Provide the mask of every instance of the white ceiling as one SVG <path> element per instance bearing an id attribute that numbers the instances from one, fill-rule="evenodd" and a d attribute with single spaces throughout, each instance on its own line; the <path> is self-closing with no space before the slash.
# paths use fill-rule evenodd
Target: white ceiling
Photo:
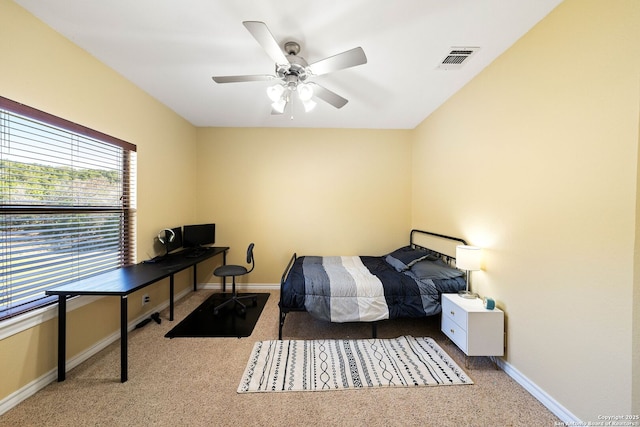
<path id="1" fill-rule="evenodd" d="M 196 126 L 412 129 L 548 14 L 561 0 L 326 0 L 320 1 L 240 0 L 13 0 L 37 17 Z M 359 46 L 363 48 L 368 59 L 367 64 L 312 78 L 316 82 L 350 100 L 341 110 L 319 100 L 316 108 L 310 113 L 294 110 L 292 115 L 273 116 L 265 89 L 270 82 L 215 84 L 210 77 L 217 75 L 274 74 L 274 63 L 242 24 L 245 20 L 264 21 L 279 44 L 292 40 L 301 44 L 301 55 L 310 63 Z M 460 70 L 442 70 L 437 68 L 452 47 L 480 47 Z"/>

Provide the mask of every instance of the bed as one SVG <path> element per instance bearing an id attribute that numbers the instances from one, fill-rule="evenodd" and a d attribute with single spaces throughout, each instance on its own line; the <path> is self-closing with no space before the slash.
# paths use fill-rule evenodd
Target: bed
<path id="1" fill-rule="evenodd" d="M 417 318 L 438 315 L 441 311 L 441 293 L 456 293 L 466 287 L 465 272 L 455 268 L 455 245 L 467 243 L 459 238 L 415 229 L 410 232 L 409 244 L 379 256 L 298 256 L 294 252 L 281 278 L 279 310 L 279 339 L 282 339 L 282 333 L 287 313 L 294 311 L 305 311 L 316 318 L 335 323 L 354 322 L 371 322 L 372 334 L 376 338 L 378 321 L 397 318 Z"/>

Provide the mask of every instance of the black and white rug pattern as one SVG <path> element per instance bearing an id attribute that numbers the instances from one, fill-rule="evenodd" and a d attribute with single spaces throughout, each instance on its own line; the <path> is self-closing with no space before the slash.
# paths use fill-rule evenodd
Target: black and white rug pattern
<path id="1" fill-rule="evenodd" d="M 406 387 L 474 384 L 466 374 L 432 338 L 422 337 L 402 336 L 394 339 L 328 340 L 276 340 L 255 342 L 253 349 L 238 389 L 238 393 L 256 392 L 321 391 L 347 389 L 359 389 L 371 387 Z"/>

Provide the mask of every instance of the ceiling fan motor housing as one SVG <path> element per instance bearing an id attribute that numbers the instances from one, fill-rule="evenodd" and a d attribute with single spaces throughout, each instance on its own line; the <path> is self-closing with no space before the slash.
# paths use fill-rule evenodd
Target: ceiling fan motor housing
<path id="1" fill-rule="evenodd" d="M 294 42 L 287 42 L 285 45 L 285 50 L 288 54 L 287 56 L 288 64 L 276 64 L 276 73 L 277 77 L 284 80 L 291 86 L 292 79 L 288 78 L 290 76 L 295 76 L 295 81 L 303 82 L 308 78 L 309 74 L 307 71 L 308 64 L 304 58 L 296 55 L 300 49 L 299 45 Z M 292 48 L 293 45 L 296 48 Z"/>

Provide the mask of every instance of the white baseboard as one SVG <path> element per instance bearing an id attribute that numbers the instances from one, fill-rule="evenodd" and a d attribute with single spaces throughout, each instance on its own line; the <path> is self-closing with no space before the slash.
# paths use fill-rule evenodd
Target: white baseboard
<path id="1" fill-rule="evenodd" d="M 237 284 L 236 287 L 239 292 L 246 291 L 257 291 L 264 290 L 262 291 L 276 290 L 280 290 L 280 283 L 252 283 L 250 284 Z M 218 290 L 222 290 L 222 285 L 218 282 L 209 282 L 207 283 L 198 284 L 198 289 Z M 231 291 L 231 284 L 227 283 L 226 287 L 226 291 L 229 292 Z"/>
<path id="2" fill-rule="evenodd" d="M 508 375 L 521 386 L 545 406 L 551 412 L 555 415 L 566 425 L 583 425 L 582 421 L 568 410 L 560 404 L 547 393 L 530 380 L 519 371 L 507 362 L 500 358 L 492 357 L 491 359 Z"/>
<path id="3" fill-rule="evenodd" d="M 57 378 L 56 370 L 51 370 L 51 371 L 21 388 L 0 401 L 0 416 L 31 396 L 52 382 Z"/>

